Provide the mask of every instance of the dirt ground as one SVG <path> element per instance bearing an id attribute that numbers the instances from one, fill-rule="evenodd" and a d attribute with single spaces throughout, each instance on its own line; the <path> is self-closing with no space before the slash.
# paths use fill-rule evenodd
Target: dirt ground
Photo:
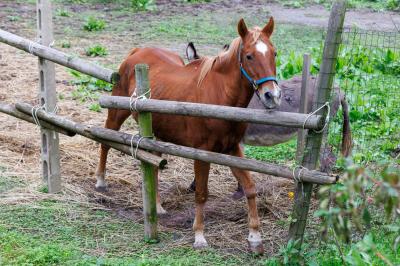
<path id="1" fill-rule="evenodd" d="M 94 190 L 95 179 L 94 174 L 98 158 L 98 144 L 78 136 L 73 138 L 62 136 L 60 141 L 63 189 L 62 198 L 96 207 L 110 210 L 125 218 L 142 222 L 141 209 L 141 179 L 138 161 L 111 150 L 108 162 L 108 181 L 111 189 L 106 193 L 99 193 Z M 15 189 L 0 196 L 0 204 L 15 204 L 50 197 L 38 191 L 41 185 L 39 157 L 40 153 L 39 129 L 34 125 L 0 114 L 0 167 L 6 176 L 13 176 L 24 179 L 29 184 L 25 187 Z M 210 175 L 210 195 L 206 211 L 206 236 L 212 247 L 227 250 L 244 250 L 247 233 L 247 209 L 245 201 L 234 201 L 229 197 L 237 186 L 228 168 L 220 166 L 213 166 Z M 166 155 L 168 162 L 168 168 L 162 171 L 160 182 L 163 205 L 168 212 L 160 221 L 162 231 L 174 232 L 176 239 L 169 245 L 190 245 L 194 239 L 191 230 L 194 214 L 194 195 L 186 190 L 193 178 L 192 161 Z M 293 182 L 260 174 L 254 174 L 258 190 L 258 205 L 262 226 L 262 232 L 267 253 L 273 254 L 286 239 L 287 227 L 286 220 L 291 209 L 292 202 L 288 197 L 288 192 L 293 190 Z M 265 1 L 219 1 L 205 5 L 183 5 L 179 1 L 158 1 L 159 10 L 150 16 L 138 13 L 137 18 L 149 19 L 153 16 L 168 16 L 190 11 L 194 16 L 200 8 L 221 13 L 227 10 L 244 10 L 268 12 L 281 22 L 317 26 L 326 26 L 328 11 L 320 7 L 312 7 L 305 9 L 286 9 L 277 4 L 265 4 Z M 9 103 L 24 102 L 36 105 L 38 88 L 37 58 L 0 43 L 0 101 Z M 90 111 L 80 103 L 72 99 L 71 93 L 74 88 L 67 82 L 71 77 L 64 67 L 56 66 L 57 92 L 65 97 L 58 103 L 59 109 L 58 114 L 89 125 L 102 126 L 105 120 L 106 112 L 96 113 Z M 0 28 L 29 38 L 34 36 L 34 25 L 28 18 L 33 14 L 34 6 L 17 4 L 12 1 L 1 1 L 0 6 Z M 356 12 L 351 10 L 347 16 L 346 25 L 356 24 L 363 28 L 394 30 L 393 20 L 400 25 L 399 15 L 394 13 L 378 13 L 367 11 Z M 130 42 L 118 37 L 103 36 L 104 41 L 110 38 L 110 56 L 99 61 L 106 64 L 121 58 L 129 50 Z M 15 12 L 28 19 L 18 24 L 12 23 L 4 17 Z M 121 131 L 137 132 L 133 122 L 129 121 Z M 74 43 L 88 44 L 91 40 L 70 39 Z M 183 54 L 183 45 L 178 45 L 174 48 Z M 76 12 L 82 7 L 70 7 Z M 56 28 L 56 36 L 61 33 Z"/>

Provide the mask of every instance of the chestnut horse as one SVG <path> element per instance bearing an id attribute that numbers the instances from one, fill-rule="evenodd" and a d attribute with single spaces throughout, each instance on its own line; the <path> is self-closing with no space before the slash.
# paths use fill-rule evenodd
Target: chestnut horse
<path id="1" fill-rule="evenodd" d="M 243 19 L 239 20 L 238 27 L 239 37 L 233 40 L 228 50 L 222 52 L 216 56 L 196 61 L 184 66 L 182 59 L 172 52 L 156 48 L 137 48 L 132 51 L 122 64 L 119 71 L 121 80 L 113 87 L 112 96 L 129 96 L 135 93 L 135 80 L 134 69 L 135 65 L 144 63 L 149 65 L 149 75 L 152 98 L 239 107 L 246 108 L 255 92 L 267 109 L 275 108 L 280 105 L 281 92 L 276 80 L 275 49 L 270 40 L 274 27 L 274 21 L 271 17 L 268 23 L 264 28 L 248 29 Z M 221 120 L 160 114 L 154 113 L 153 118 L 153 130 L 156 137 L 161 140 L 195 148 L 242 157 L 243 153 L 239 144 L 246 130 L 246 124 Z M 204 234 L 204 208 L 208 195 L 208 179 L 210 167 L 210 163 L 195 160 L 194 164 L 195 180 L 196 184 L 195 199 L 196 208 L 193 229 L 195 233 L 194 248 L 202 248 L 208 246 Z M 263 253 L 263 246 L 259 227 L 260 225 L 256 204 L 256 192 L 255 185 L 248 171 L 231 167 L 231 171 L 244 189 L 248 202 L 248 212 L 249 230 L 248 241 L 251 252 Z M 118 130 L 122 124 L 131 113 L 127 110 L 109 109 L 105 127 L 111 129 Z M 96 189 L 105 189 L 105 171 L 107 155 L 109 147 L 101 144 L 99 165 L 96 174 L 97 180 Z M 159 213 L 164 212 L 157 195 L 157 207 Z M 137 113 L 132 114 L 137 120 Z"/>

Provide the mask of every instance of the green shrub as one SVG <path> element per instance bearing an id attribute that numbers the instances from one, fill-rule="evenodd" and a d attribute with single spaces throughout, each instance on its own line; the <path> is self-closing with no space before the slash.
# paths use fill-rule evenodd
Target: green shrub
<path id="1" fill-rule="evenodd" d="M 95 45 L 86 49 L 86 54 L 87 56 L 96 57 L 98 56 L 103 57 L 107 55 L 108 53 L 105 47 L 104 47 L 100 45 Z"/>
<path id="2" fill-rule="evenodd" d="M 98 19 L 92 16 L 90 16 L 87 20 L 83 27 L 84 29 L 84 30 L 92 32 L 93 31 L 99 31 L 104 29 L 106 25 L 105 21 L 100 19 Z"/>
<path id="3" fill-rule="evenodd" d="M 387 0 L 386 7 L 390 10 L 399 10 L 400 8 L 400 0 Z"/>

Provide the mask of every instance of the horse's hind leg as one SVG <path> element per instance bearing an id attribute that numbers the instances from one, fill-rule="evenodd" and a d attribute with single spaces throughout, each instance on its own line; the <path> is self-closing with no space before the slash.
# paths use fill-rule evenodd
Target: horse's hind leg
<path id="1" fill-rule="evenodd" d="M 161 204 L 159 188 L 159 169 L 157 168 L 155 168 L 156 187 L 157 194 L 156 199 L 157 214 L 159 215 L 166 214 L 167 212 L 162 206 Z M 157 155 L 157 156 L 161 156 L 161 153 L 155 152 L 153 153 Z"/>
<path id="2" fill-rule="evenodd" d="M 248 241 L 249 247 L 251 252 L 259 254 L 263 254 L 264 253 L 261 235 L 259 230 L 260 224 L 256 203 L 256 191 L 255 184 L 249 172 L 249 171 L 231 167 L 231 170 L 233 174 L 243 188 L 248 201 L 248 212 L 249 232 Z M 239 145 L 232 151 L 232 155 L 240 157 L 243 157 L 243 154 Z"/>
<path id="3" fill-rule="evenodd" d="M 204 209 L 208 196 L 208 179 L 210 167 L 210 164 L 205 162 L 199 161 L 194 162 L 195 177 L 196 183 L 195 200 L 196 206 L 195 217 L 193 225 L 193 229 L 195 233 L 195 241 L 193 245 L 194 249 L 199 249 L 204 248 L 208 246 L 207 242 L 204 236 Z"/>
<path id="4" fill-rule="evenodd" d="M 95 186 L 97 191 L 105 191 L 107 187 L 105 180 L 106 166 L 107 157 L 110 147 L 101 143 L 100 148 L 100 157 L 99 164 L 96 171 L 96 177 L 97 181 Z M 118 131 L 123 123 L 129 116 L 132 113 L 128 110 L 110 109 L 108 111 L 108 116 L 105 124 L 105 128 L 116 130 Z"/>

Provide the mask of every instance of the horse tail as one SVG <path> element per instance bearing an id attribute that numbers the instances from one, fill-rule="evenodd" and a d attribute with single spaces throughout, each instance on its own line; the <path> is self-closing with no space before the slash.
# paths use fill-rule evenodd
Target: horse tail
<path id="1" fill-rule="evenodd" d="M 350 155 L 352 148 L 352 137 L 350 125 L 349 108 L 348 103 L 345 96 L 342 96 L 340 100 L 342 107 L 343 117 L 342 138 L 341 152 L 344 157 L 348 157 Z"/>

